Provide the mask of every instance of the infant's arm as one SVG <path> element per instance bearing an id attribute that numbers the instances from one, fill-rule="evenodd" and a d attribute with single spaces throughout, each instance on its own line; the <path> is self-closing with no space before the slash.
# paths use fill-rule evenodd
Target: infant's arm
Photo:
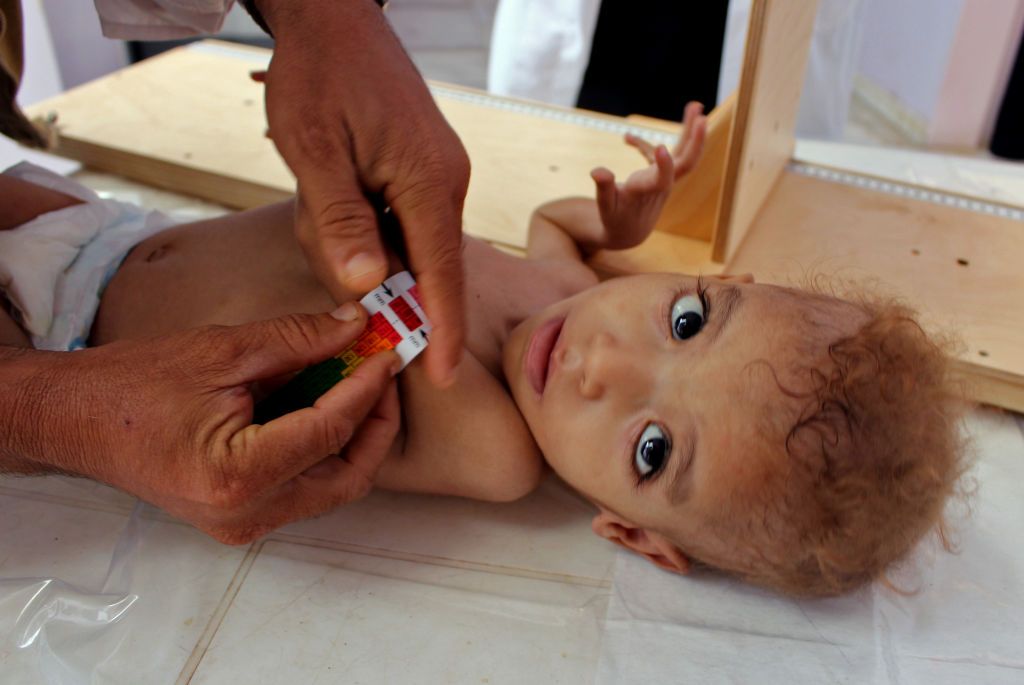
<path id="1" fill-rule="evenodd" d="M 686 106 L 683 134 L 672 152 L 663 146 L 656 148 L 635 136 L 627 135 L 626 142 L 639 150 L 650 165 L 633 173 L 623 183 L 617 183 L 611 171 L 603 168 L 594 169 L 591 174 L 596 186 L 596 198 L 566 198 L 547 203 L 536 209 L 530 220 L 527 251 L 529 258 L 563 260 L 579 262 L 600 249 L 625 249 L 641 244 L 651 232 L 669 195 L 674 181 L 690 171 L 696 164 L 702 152 L 706 123 L 700 103 L 691 103 Z"/>
<path id="2" fill-rule="evenodd" d="M 532 259 L 559 259 L 575 261 L 582 261 L 592 253 L 602 248 L 607 240 L 595 199 L 574 197 L 555 200 L 544 204 L 535 209 L 530 220 L 527 247 L 527 256 Z"/>
<path id="3" fill-rule="evenodd" d="M 419 360 L 407 367 L 399 377 L 403 411 L 401 430 L 377 477 L 376 485 L 385 489 L 459 496 L 488 501 L 511 501 L 526 495 L 538 485 L 544 469 L 542 458 L 525 423 L 509 394 L 475 357 L 466 350 L 456 370 L 456 381 L 449 389 L 439 390 L 427 378 Z"/>

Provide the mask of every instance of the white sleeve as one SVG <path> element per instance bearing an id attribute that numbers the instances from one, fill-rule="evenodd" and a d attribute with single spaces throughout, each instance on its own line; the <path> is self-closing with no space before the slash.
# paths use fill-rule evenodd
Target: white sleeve
<path id="1" fill-rule="evenodd" d="M 145 40 L 166 40 L 183 38 L 199 34 L 211 34 L 219 32 L 225 17 L 233 4 L 234 0 L 93 0 L 100 19 L 103 33 L 107 38 Z"/>

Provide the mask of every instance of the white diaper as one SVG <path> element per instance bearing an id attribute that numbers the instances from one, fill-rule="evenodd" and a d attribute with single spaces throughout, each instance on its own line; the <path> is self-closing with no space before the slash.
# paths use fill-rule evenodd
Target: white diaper
<path id="1" fill-rule="evenodd" d="M 137 243 L 177 222 L 164 214 L 113 200 L 104 200 L 82 185 L 24 161 L 2 173 L 82 199 L 82 204 L 43 214 L 14 229 L 0 232 L 0 288 L 37 349 L 72 350 L 85 347 L 102 292 L 128 253 Z"/>

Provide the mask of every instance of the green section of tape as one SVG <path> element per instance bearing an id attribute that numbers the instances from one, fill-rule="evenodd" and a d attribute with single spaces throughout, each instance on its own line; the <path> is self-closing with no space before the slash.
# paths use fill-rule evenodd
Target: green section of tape
<path id="1" fill-rule="evenodd" d="M 342 380 L 348 365 L 335 357 L 309 367 L 299 373 L 286 384 L 255 405 L 253 423 L 264 424 L 285 414 L 313 405 L 317 399 Z"/>

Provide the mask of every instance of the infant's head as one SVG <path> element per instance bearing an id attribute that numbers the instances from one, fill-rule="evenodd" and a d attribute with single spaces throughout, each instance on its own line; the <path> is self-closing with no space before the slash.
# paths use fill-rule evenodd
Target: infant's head
<path id="1" fill-rule="evenodd" d="M 644 275 L 612 280 L 548 308 L 515 329 L 505 350 L 504 366 L 514 397 L 552 469 L 600 508 L 593 530 L 671 570 L 685 572 L 694 560 L 788 593 L 822 595 L 846 591 L 877 578 L 940 521 L 945 503 L 964 467 L 957 420 L 961 406 L 952 390 L 946 354 L 924 334 L 909 310 L 897 304 L 863 298 L 848 300 L 807 291 L 755 284 L 748 279 L 697 279 L 675 275 Z"/>

